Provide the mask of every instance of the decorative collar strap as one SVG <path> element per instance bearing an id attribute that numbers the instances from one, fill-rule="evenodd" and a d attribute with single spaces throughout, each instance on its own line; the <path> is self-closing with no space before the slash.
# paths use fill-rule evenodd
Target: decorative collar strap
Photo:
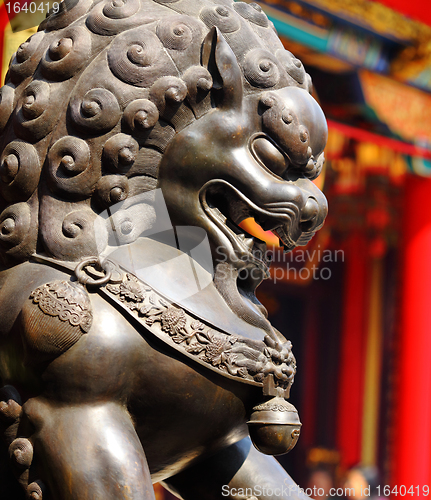
<path id="1" fill-rule="evenodd" d="M 96 258 L 90 258 L 77 264 L 73 264 L 74 272 L 79 282 L 96 289 L 103 296 L 164 343 L 194 361 L 226 377 L 256 386 L 261 386 L 265 395 L 288 397 L 296 369 L 296 364 L 289 341 L 282 345 L 266 335 L 262 341 L 229 334 L 209 326 L 198 318 L 178 305 L 174 304 L 165 297 L 131 273 L 124 270 L 112 261 L 106 260 L 100 265 Z M 63 262 L 38 255 L 34 259 L 45 264 L 72 271 L 72 263 Z"/>

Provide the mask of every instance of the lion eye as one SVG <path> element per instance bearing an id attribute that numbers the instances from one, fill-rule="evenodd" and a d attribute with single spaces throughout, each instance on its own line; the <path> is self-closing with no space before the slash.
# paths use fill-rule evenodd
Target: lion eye
<path id="1" fill-rule="evenodd" d="M 252 144 L 252 150 L 256 158 L 275 174 L 282 177 L 289 165 L 288 158 L 269 140 L 263 137 L 257 137 Z"/>

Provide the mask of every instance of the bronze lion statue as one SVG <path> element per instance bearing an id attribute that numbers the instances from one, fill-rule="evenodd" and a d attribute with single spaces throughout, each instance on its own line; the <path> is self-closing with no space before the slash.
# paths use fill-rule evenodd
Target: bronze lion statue
<path id="1" fill-rule="evenodd" d="M 265 244 L 240 228 L 241 221 L 252 216 L 263 229 L 274 231 L 287 251 L 307 243 L 323 223 L 328 209 L 323 195 L 312 182 L 321 170 L 327 129 L 322 111 L 310 94 L 312 84 L 300 61 L 282 47 L 273 26 L 258 5 L 224 0 L 79 0 L 61 3 L 60 11 L 47 17 L 37 32 L 16 50 L 0 95 L 1 162 L 0 167 L 0 234 L 1 256 L 0 289 L 0 428 L 2 439 L 2 499 L 73 500 L 154 499 L 152 483 L 160 482 L 181 499 L 271 499 L 304 496 L 272 456 L 290 451 L 298 438 L 301 424 L 296 410 L 287 400 L 297 366 L 289 341 L 269 323 L 265 308 L 256 300 L 255 289 L 269 274 L 270 261 Z"/>

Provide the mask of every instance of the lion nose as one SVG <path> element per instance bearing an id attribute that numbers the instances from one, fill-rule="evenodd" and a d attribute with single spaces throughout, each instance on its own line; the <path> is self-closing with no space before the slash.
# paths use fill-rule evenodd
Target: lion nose
<path id="1" fill-rule="evenodd" d="M 314 220 L 317 215 L 319 211 L 319 205 L 317 201 L 314 197 L 309 197 L 306 203 L 301 212 L 301 222 L 308 222 Z"/>

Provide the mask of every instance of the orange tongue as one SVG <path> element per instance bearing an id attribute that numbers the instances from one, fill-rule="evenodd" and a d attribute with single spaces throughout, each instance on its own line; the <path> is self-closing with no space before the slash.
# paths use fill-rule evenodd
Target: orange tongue
<path id="1" fill-rule="evenodd" d="M 280 248 L 279 239 L 275 234 L 270 231 L 264 231 L 261 226 L 257 224 L 253 218 L 247 218 L 240 223 L 239 226 L 246 231 L 251 235 L 265 242 L 269 246 Z"/>

